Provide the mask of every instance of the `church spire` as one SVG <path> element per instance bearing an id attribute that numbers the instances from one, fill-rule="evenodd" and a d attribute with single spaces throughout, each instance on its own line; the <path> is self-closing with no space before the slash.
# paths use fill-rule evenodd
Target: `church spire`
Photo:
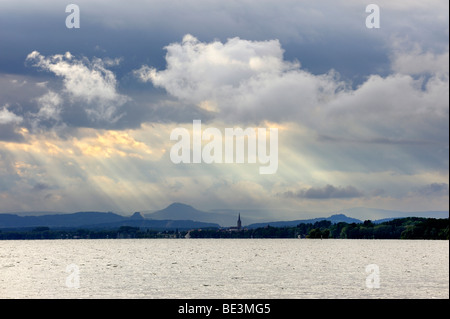
<path id="1" fill-rule="evenodd" d="M 240 214 L 239 212 L 237 224 L 237 229 L 240 230 L 241 230 L 242 226 L 240 215 Z"/>

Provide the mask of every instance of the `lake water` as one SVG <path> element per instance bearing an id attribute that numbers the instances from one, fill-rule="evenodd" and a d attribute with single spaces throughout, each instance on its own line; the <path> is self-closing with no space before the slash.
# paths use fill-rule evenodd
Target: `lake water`
<path id="1" fill-rule="evenodd" d="M 145 239 L 93 240 L 56 240 L 0 241 L 0 298 L 260 298 L 449 298 L 449 241 L 371 240 L 255 239 Z"/>

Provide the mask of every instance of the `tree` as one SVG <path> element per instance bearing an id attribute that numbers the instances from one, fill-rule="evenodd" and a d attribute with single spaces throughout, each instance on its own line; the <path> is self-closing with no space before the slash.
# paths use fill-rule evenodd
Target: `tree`
<path id="1" fill-rule="evenodd" d="M 372 221 L 370 220 L 365 220 L 363 223 L 364 226 L 367 227 L 373 227 L 374 225 Z"/>
<path id="2" fill-rule="evenodd" d="M 324 229 L 322 230 L 318 228 L 312 228 L 307 236 L 307 238 L 329 238 L 330 232 L 330 230 L 328 229 Z"/>

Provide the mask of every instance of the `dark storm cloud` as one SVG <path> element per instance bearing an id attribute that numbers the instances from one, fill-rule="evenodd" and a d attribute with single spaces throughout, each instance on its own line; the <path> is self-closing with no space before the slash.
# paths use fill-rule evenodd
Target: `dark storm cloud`
<path id="1" fill-rule="evenodd" d="M 51 189 L 52 187 L 45 183 L 43 183 L 39 182 L 34 185 L 32 190 L 35 191 L 40 192 L 38 191 L 43 191 Z"/>
<path id="2" fill-rule="evenodd" d="M 177 5 L 168 5 L 168 1 L 142 1 L 114 2 L 85 1 L 81 0 L 76 3 L 80 7 L 81 25 L 80 29 L 67 29 L 65 25 L 65 3 L 54 1 L 22 1 L 20 7 L 13 1 L 3 1 L 0 5 L 0 29 L 9 31 L 2 35 L 2 42 L 9 50 L 0 53 L 0 71 L 27 73 L 22 61 L 30 51 L 36 50 L 46 55 L 69 51 L 74 55 L 124 57 L 124 63 L 117 73 L 120 78 L 130 70 L 144 63 L 158 67 L 164 67 L 163 46 L 178 40 L 187 33 L 193 34 L 203 41 L 220 40 L 238 36 L 245 39 L 257 40 L 278 39 L 286 50 L 286 58 L 290 60 L 301 60 L 304 68 L 315 74 L 322 74 L 333 68 L 350 80 L 361 80 L 367 74 L 388 72 L 389 62 L 384 43 L 391 33 L 385 32 L 368 32 L 364 25 L 366 15 L 364 4 L 346 4 L 324 1 L 263 1 L 238 3 L 233 1 L 210 1 L 196 0 L 177 2 Z M 386 28 L 395 28 L 395 23 L 417 29 L 412 21 L 406 21 L 403 15 L 395 16 L 396 12 L 386 10 L 386 14 L 393 15 L 392 19 L 383 20 Z M 443 32 L 430 26 L 434 38 Z"/>
<path id="3" fill-rule="evenodd" d="M 421 195 L 432 196 L 448 196 L 449 194 L 449 185 L 446 183 L 433 183 L 417 188 L 417 193 Z"/>
<path id="4" fill-rule="evenodd" d="M 0 141 L 13 142 L 20 143 L 24 142 L 24 139 L 22 135 L 17 132 L 17 126 L 13 124 L 0 124 Z"/>
<path id="5" fill-rule="evenodd" d="M 313 187 L 295 192 L 289 191 L 283 194 L 284 197 L 292 198 L 315 199 L 335 199 L 356 198 L 364 196 L 362 192 L 356 188 L 352 186 L 340 187 L 342 186 L 336 187 L 329 184 L 325 186 L 317 188 L 318 187 Z"/>

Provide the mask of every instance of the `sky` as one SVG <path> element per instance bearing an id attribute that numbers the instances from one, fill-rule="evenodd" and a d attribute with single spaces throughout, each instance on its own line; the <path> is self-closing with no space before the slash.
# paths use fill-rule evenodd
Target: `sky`
<path id="1" fill-rule="evenodd" d="M 80 28 L 67 28 L 67 1 L 0 0 L 0 212 L 39 211 L 75 212 L 80 211 L 109 211 L 124 213 L 162 209 L 173 202 L 182 202 L 203 210 L 221 209 L 246 210 L 277 218 L 312 217 L 353 207 L 363 207 L 407 211 L 449 210 L 449 1 L 330 1 L 275 0 L 213 1 L 198 0 L 150 1 L 73 1 L 79 8 Z M 193 120 L 200 120 L 203 130 L 210 128 L 223 134 L 229 128 L 277 128 L 278 166 L 274 174 L 260 174 L 261 163 L 247 160 L 243 163 L 174 163 L 169 155 L 177 140 L 171 139 L 171 133 L 179 127 L 195 138 Z M 379 28 L 368 28 L 366 7 L 373 2 L 379 7 Z"/>

